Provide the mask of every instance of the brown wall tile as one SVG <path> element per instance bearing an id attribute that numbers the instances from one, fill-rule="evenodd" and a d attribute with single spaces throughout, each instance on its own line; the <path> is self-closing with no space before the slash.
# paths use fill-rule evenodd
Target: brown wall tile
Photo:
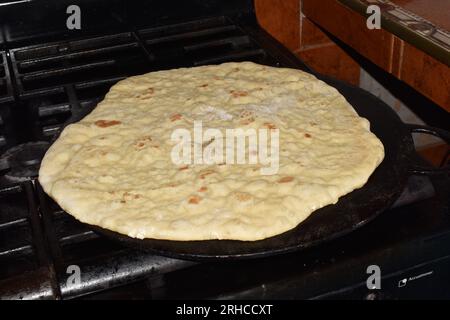
<path id="1" fill-rule="evenodd" d="M 313 69 L 320 73 L 332 76 L 355 85 L 359 85 L 360 69 L 359 65 L 340 48 L 336 45 L 333 45 L 316 47 L 311 49 L 298 51 L 297 55 Z"/>
<path id="2" fill-rule="evenodd" d="M 366 22 L 365 18 L 340 3 L 336 0 L 303 0 L 303 12 L 309 19 L 327 30 L 341 40 L 354 48 L 373 62 L 386 70 L 390 71 L 393 48 L 393 35 L 383 30 L 368 30 L 366 26 Z"/>
<path id="3" fill-rule="evenodd" d="M 298 50 L 300 46 L 300 0 L 255 0 L 255 8 L 258 21 L 261 26 L 262 27 L 280 42 L 293 51 Z"/>
<path id="4" fill-rule="evenodd" d="M 359 81 L 359 66 L 323 32 L 306 17 L 300 23 L 300 8 L 302 0 L 255 0 L 255 6 L 257 18 L 260 25 L 280 42 L 293 51 L 310 66 L 318 72 L 358 85 Z"/>
<path id="5" fill-rule="evenodd" d="M 441 106 L 446 110 L 450 112 L 450 68 L 430 56 L 410 45 L 405 42 L 404 46 L 402 67 L 401 72 L 400 79 L 407 83 L 420 92 Z"/>
<path id="6" fill-rule="evenodd" d="M 392 74 L 398 78 L 400 78 L 401 73 L 401 69 L 403 61 L 404 46 L 404 42 L 400 39 L 399 38 L 394 36 L 394 41 L 392 51 L 393 49 L 392 60 L 391 65 L 389 69 Z"/>
<path id="7" fill-rule="evenodd" d="M 301 41 L 300 48 L 303 49 L 313 46 L 328 44 L 333 44 L 332 40 L 306 17 L 302 17 L 301 22 L 301 38 L 300 36 Z"/>

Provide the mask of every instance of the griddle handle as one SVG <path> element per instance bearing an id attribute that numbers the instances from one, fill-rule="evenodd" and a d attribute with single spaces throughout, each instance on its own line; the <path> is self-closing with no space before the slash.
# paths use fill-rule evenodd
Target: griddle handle
<path id="1" fill-rule="evenodd" d="M 430 134 L 440 138 L 444 140 L 448 144 L 450 144 L 450 132 L 439 128 L 427 126 L 418 125 L 414 124 L 406 124 L 411 133 L 417 133 Z M 422 164 L 413 164 L 410 168 L 411 173 L 421 175 L 433 175 L 450 174 L 450 167 L 449 165 L 439 168 L 423 166 Z M 414 153 L 412 156 L 414 161 L 419 163 L 418 158 L 419 157 L 417 153 Z M 445 156 L 448 157 L 448 154 Z"/>

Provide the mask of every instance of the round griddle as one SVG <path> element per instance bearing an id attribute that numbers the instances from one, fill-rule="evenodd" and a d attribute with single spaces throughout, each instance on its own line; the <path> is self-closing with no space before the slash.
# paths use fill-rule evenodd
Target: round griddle
<path id="1" fill-rule="evenodd" d="M 439 136 L 449 143 L 450 137 L 448 132 L 436 128 L 408 125 L 404 124 L 392 109 L 374 96 L 363 90 L 332 79 L 320 78 L 340 91 L 354 108 L 360 116 L 367 118 L 370 122 L 372 131 L 383 143 L 385 150 L 385 157 L 383 161 L 370 177 L 366 185 L 340 198 L 336 204 L 324 207 L 312 213 L 308 218 L 293 229 L 279 235 L 257 241 L 213 240 L 191 241 L 176 241 L 149 239 L 136 239 L 96 226 L 88 225 L 91 229 L 100 234 L 134 248 L 149 250 L 160 255 L 193 260 L 254 258 L 290 252 L 310 247 L 323 242 L 328 241 L 349 233 L 372 220 L 379 214 L 391 206 L 403 191 L 408 177 L 413 174 L 433 174 L 440 170 L 419 167 L 411 134 L 413 132 L 427 133 Z"/>

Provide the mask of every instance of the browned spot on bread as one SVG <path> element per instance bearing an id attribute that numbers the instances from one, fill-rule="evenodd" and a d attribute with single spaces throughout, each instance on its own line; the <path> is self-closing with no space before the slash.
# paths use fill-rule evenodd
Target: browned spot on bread
<path id="1" fill-rule="evenodd" d="M 138 96 L 139 99 L 146 99 L 151 98 L 154 92 L 154 89 L 153 88 L 150 88 L 146 89 L 143 93 Z"/>
<path id="2" fill-rule="evenodd" d="M 207 85 L 209 84 L 203 84 L 198 87 L 200 87 L 204 88 L 209 86 Z"/>
<path id="3" fill-rule="evenodd" d="M 304 136 L 307 138 L 311 138 L 311 135 L 309 133 L 305 133 Z"/>
<path id="4" fill-rule="evenodd" d="M 279 180 L 278 179 L 278 183 L 286 183 L 291 182 L 295 179 L 293 177 L 289 176 L 285 177 L 284 177 Z"/>
<path id="5" fill-rule="evenodd" d="M 310 122 L 311 127 L 312 126 L 316 126 L 318 124 L 314 122 Z"/>
<path id="6" fill-rule="evenodd" d="M 100 155 L 104 156 L 109 152 L 102 150 L 101 150 L 100 153 Z"/>
<path id="7" fill-rule="evenodd" d="M 122 203 L 126 203 L 126 201 L 124 200 L 119 201 Z"/>
<path id="8" fill-rule="evenodd" d="M 178 113 L 177 113 L 175 114 L 174 114 L 170 116 L 170 120 L 173 122 L 181 119 L 182 117 L 182 115 Z"/>
<path id="9" fill-rule="evenodd" d="M 205 179 L 205 177 L 214 173 L 216 172 L 213 170 L 203 170 L 205 171 L 201 171 L 200 174 L 200 179 Z"/>
<path id="10" fill-rule="evenodd" d="M 136 140 L 136 141 L 134 145 L 136 149 L 143 149 L 148 143 L 152 141 L 152 138 L 149 136 L 144 136 Z"/>
<path id="11" fill-rule="evenodd" d="M 115 120 L 96 120 L 94 124 L 99 127 L 104 128 L 112 126 L 121 124 L 121 121 Z"/>
<path id="12" fill-rule="evenodd" d="M 299 165 L 297 166 L 304 167 L 306 166 L 301 162 L 295 162 Z"/>
<path id="13" fill-rule="evenodd" d="M 277 129 L 277 128 L 274 124 L 267 122 L 265 122 L 264 125 L 265 127 L 271 130 Z"/>
<path id="14" fill-rule="evenodd" d="M 201 198 L 197 196 L 193 196 L 189 198 L 188 203 L 191 204 L 198 204 L 201 200 Z"/>
<path id="15" fill-rule="evenodd" d="M 197 191 L 202 192 L 206 192 L 207 191 L 207 187 L 203 186 Z"/>
<path id="16" fill-rule="evenodd" d="M 254 114 L 254 112 L 249 110 L 242 110 L 239 115 L 239 118 L 244 119 L 240 121 L 240 124 L 245 125 L 247 125 L 255 121 Z"/>
<path id="17" fill-rule="evenodd" d="M 234 98 L 248 96 L 248 92 L 247 91 L 235 90 L 231 90 L 230 93 Z"/>
<path id="18" fill-rule="evenodd" d="M 240 121 L 240 124 L 245 125 L 251 124 L 251 123 L 255 121 L 255 120 L 252 116 L 251 118 L 245 119 Z"/>
<path id="19" fill-rule="evenodd" d="M 122 201 L 127 201 L 135 199 L 139 199 L 142 195 L 140 194 L 128 192 L 124 192 L 122 196 Z"/>
<path id="20" fill-rule="evenodd" d="M 235 195 L 236 199 L 241 202 L 245 202 L 251 200 L 252 196 L 250 194 L 241 192 L 236 192 Z"/>
<path id="21" fill-rule="evenodd" d="M 240 118 L 245 118 L 252 117 L 254 115 L 253 111 L 247 110 L 242 110 L 239 115 Z"/>
<path id="22" fill-rule="evenodd" d="M 182 171 L 182 170 L 186 170 L 190 167 L 186 165 L 187 166 L 180 167 L 179 170 Z"/>

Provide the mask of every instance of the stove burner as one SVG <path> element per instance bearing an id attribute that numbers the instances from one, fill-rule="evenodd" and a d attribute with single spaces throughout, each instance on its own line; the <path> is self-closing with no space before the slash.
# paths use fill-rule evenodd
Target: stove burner
<path id="1" fill-rule="evenodd" d="M 4 178 L 12 182 L 22 182 L 37 177 L 41 161 L 50 144 L 47 142 L 40 141 L 36 142 L 33 142 L 21 144 L 8 150 L 0 156 L 0 170 L 5 171 Z"/>

